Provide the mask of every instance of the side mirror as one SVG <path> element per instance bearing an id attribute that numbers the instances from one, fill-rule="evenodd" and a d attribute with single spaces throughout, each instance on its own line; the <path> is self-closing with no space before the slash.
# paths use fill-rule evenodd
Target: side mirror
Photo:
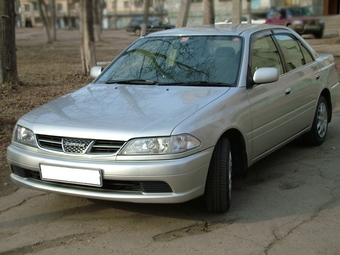
<path id="1" fill-rule="evenodd" d="M 103 70 L 103 67 L 99 66 L 95 66 L 91 68 L 90 75 L 92 78 L 97 78 Z"/>
<path id="2" fill-rule="evenodd" d="M 267 83 L 276 82 L 279 78 L 279 73 L 277 68 L 271 67 L 264 67 L 256 70 L 253 76 L 253 80 L 255 83 L 256 84 Z"/>

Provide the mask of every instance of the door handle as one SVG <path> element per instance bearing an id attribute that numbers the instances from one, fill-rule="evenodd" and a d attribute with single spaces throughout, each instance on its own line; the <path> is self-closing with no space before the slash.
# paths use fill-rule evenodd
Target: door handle
<path id="1" fill-rule="evenodd" d="M 285 94 L 287 95 L 291 94 L 291 90 L 292 92 L 291 88 L 287 88 L 286 90 L 285 88 Z"/>

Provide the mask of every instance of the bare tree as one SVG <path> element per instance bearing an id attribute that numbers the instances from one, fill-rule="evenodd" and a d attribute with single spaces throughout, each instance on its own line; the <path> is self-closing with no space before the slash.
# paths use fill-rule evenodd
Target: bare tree
<path id="1" fill-rule="evenodd" d="M 56 4 L 55 0 L 51 0 L 50 2 L 51 6 L 51 21 L 52 19 L 51 26 L 52 36 L 52 40 L 55 41 L 57 40 L 56 29 Z"/>
<path id="2" fill-rule="evenodd" d="M 155 7 L 156 12 L 159 17 L 163 18 L 164 14 L 163 12 L 164 8 L 164 0 L 156 0 L 154 1 Z"/>
<path id="3" fill-rule="evenodd" d="M 19 83 L 17 68 L 16 56 L 15 37 L 15 20 L 16 16 L 14 4 L 14 0 L 1 0 L 0 3 L 0 84 L 6 83 L 15 84 Z"/>
<path id="4" fill-rule="evenodd" d="M 96 60 L 95 43 L 93 25 L 93 19 L 92 0 L 81 0 L 80 3 L 81 12 L 80 19 L 81 47 L 80 45 L 82 67 L 83 65 L 83 71 L 84 75 L 89 74 L 92 67 L 96 65 Z"/>
<path id="5" fill-rule="evenodd" d="M 94 29 L 94 33 L 95 41 L 100 41 L 101 39 L 101 30 L 100 19 L 100 15 L 101 7 L 100 9 L 101 2 L 96 0 L 92 0 L 93 8 L 93 13 Z"/>
<path id="6" fill-rule="evenodd" d="M 46 40 L 47 38 L 47 43 L 52 43 L 52 39 L 50 34 L 49 27 L 50 27 L 48 18 L 47 14 L 47 10 L 45 1 L 43 0 L 38 0 L 40 16 L 42 20 L 43 25 L 45 30 Z"/>
<path id="7" fill-rule="evenodd" d="M 241 24 L 241 15 L 242 5 L 242 1 L 238 0 L 232 0 L 232 12 L 233 10 L 232 17 L 232 23 L 235 24 Z"/>
<path id="8" fill-rule="evenodd" d="M 113 0 L 114 10 L 113 8 L 114 13 L 114 17 L 112 18 L 114 18 L 114 22 L 113 29 L 117 29 L 117 23 L 118 19 L 117 14 L 117 6 L 118 0 Z"/>
<path id="9" fill-rule="evenodd" d="M 67 0 L 67 28 L 70 30 L 72 27 L 71 23 L 70 8 L 70 0 Z"/>
<path id="10" fill-rule="evenodd" d="M 204 14 L 203 25 L 207 25 L 214 24 L 215 19 L 214 8 L 214 0 L 204 0 Z"/>
<path id="11" fill-rule="evenodd" d="M 251 0 L 247 0 L 247 23 L 251 23 Z"/>
<path id="12" fill-rule="evenodd" d="M 140 36 L 144 36 L 142 35 L 146 34 L 147 27 L 148 23 L 149 11 L 150 4 L 150 0 L 144 0 L 144 12 L 143 21 L 141 27 L 141 31 Z"/>
<path id="13" fill-rule="evenodd" d="M 185 27 L 187 23 L 191 0 L 182 0 L 181 3 L 180 11 L 179 16 L 176 23 L 176 28 L 181 27 Z"/>

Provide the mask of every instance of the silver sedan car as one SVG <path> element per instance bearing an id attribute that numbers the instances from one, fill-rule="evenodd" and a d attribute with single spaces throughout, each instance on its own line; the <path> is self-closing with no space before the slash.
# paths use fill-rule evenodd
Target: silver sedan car
<path id="1" fill-rule="evenodd" d="M 231 206 L 232 178 L 235 174 L 245 174 L 248 167 L 285 144 L 300 136 L 310 145 L 319 145 L 324 142 L 332 113 L 337 104 L 340 88 L 333 55 L 318 54 L 294 31 L 281 26 L 240 24 L 176 29 L 150 34 L 134 42 L 105 68 L 93 67 L 91 74 L 95 79 L 91 84 L 37 108 L 20 118 L 15 127 L 11 144 L 8 148 L 7 155 L 12 180 L 18 185 L 39 190 L 89 198 L 140 203 L 180 203 L 202 196 L 208 211 L 225 212 Z"/>

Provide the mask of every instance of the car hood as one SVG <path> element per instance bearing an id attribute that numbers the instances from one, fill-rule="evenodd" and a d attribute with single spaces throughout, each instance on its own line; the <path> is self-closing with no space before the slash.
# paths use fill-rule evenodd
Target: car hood
<path id="1" fill-rule="evenodd" d="M 50 102 L 30 112 L 21 118 L 18 123 L 31 129 L 37 134 L 73 137 L 83 137 L 101 139 L 127 140 L 133 137 L 170 135 L 175 127 L 188 117 L 228 91 L 231 88 L 223 87 L 196 87 L 174 86 L 136 85 L 96 84 L 89 84 L 81 89 Z"/>

